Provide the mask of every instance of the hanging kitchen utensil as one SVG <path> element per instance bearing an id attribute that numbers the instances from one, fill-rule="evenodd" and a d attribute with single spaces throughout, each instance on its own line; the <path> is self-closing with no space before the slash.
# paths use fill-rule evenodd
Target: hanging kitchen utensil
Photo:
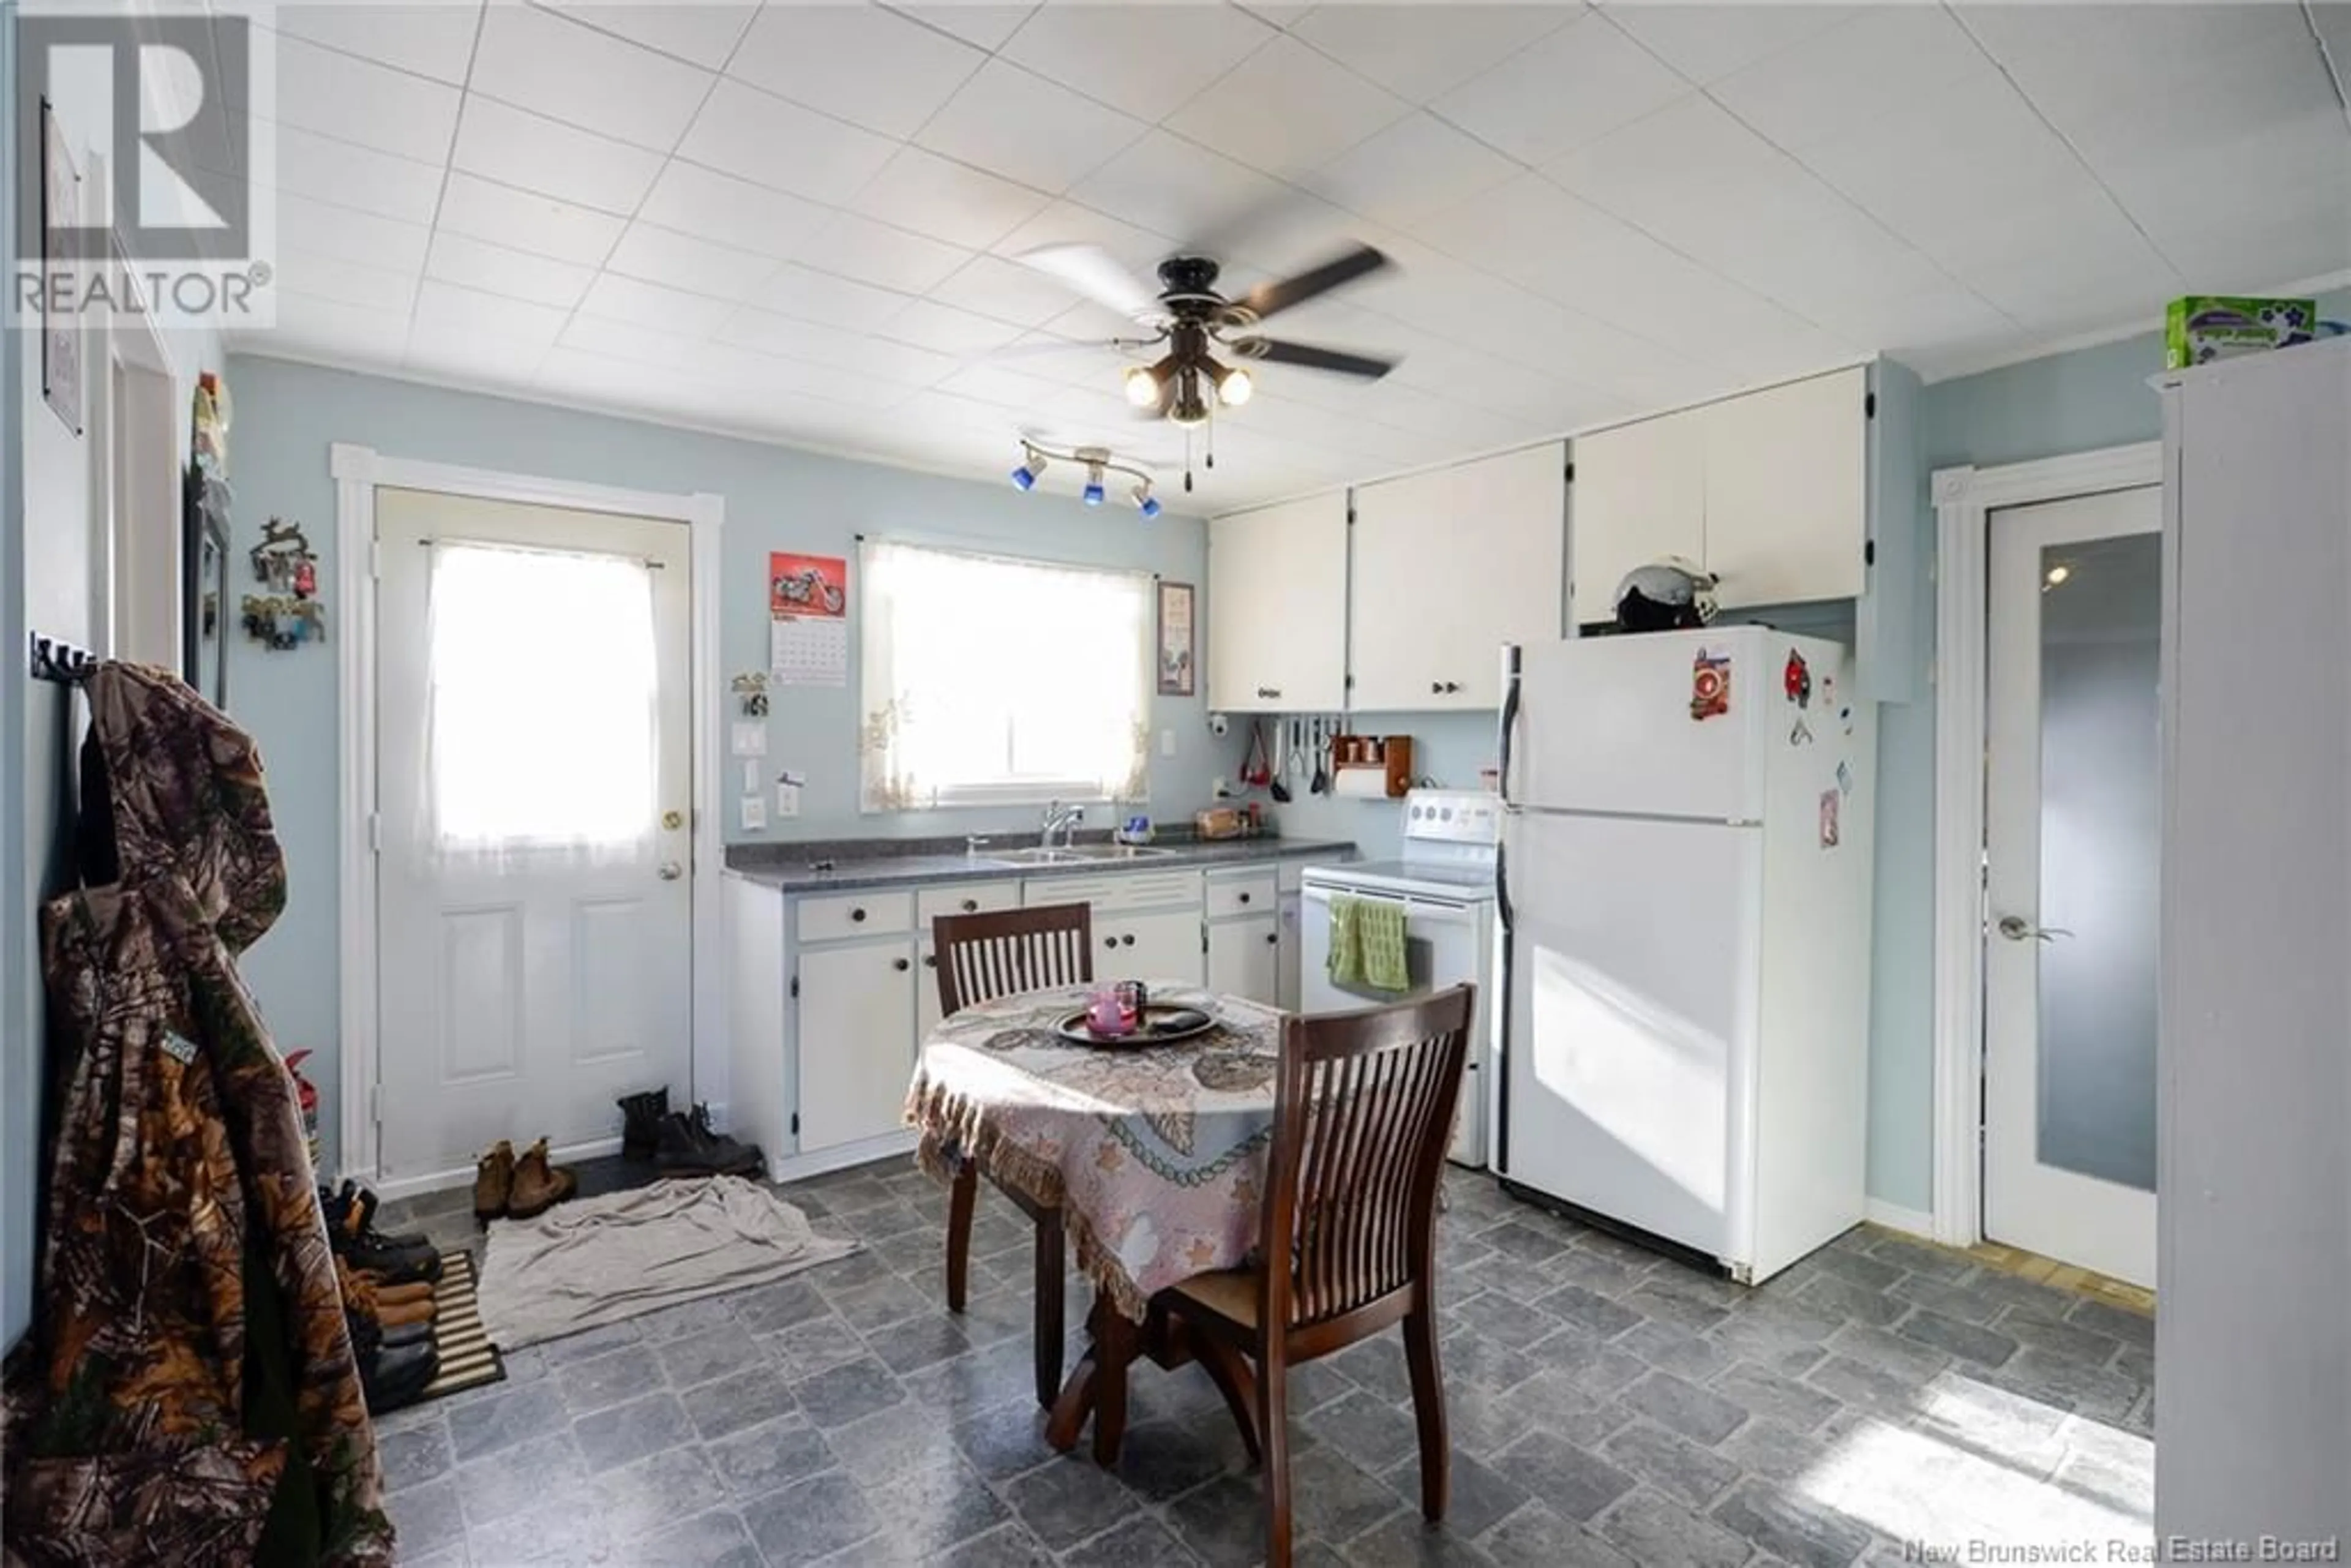
<path id="1" fill-rule="evenodd" d="M 1271 775 L 1268 762 L 1261 723 L 1252 721 L 1249 746 L 1241 776 L 1243 784 L 1252 788 L 1262 788 L 1270 782 Z"/>
<path id="2" fill-rule="evenodd" d="M 1281 720 L 1277 717 L 1274 726 L 1276 749 L 1270 787 L 1272 800 L 1279 804 L 1287 804 L 1292 800 L 1293 795 L 1287 779 L 1293 762 L 1294 745 L 1286 739 L 1288 733 Z"/>
<path id="3" fill-rule="evenodd" d="M 1326 764 L 1325 753 L 1326 737 L 1323 720 L 1318 716 L 1313 722 L 1313 735 L 1314 769 L 1309 786 L 1311 792 L 1319 795 L 1326 794 L 1330 791 L 1332 780 Z"/>

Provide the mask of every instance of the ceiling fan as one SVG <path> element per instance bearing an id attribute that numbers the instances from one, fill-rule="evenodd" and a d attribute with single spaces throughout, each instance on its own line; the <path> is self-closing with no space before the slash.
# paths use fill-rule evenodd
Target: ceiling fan
<path id="1" fill-rule="evenodd" d="M 1125 371 L 1123 390 L 1129 402 L 1149 417 L 1162 417 L 1186 427 L 1207 422 L 1214 403 L 1234 408 L 1248 401 L 1255 384 L 1242 360 L 1292 365 L 1375 381 L 1395 367 L 1396 361 L 1266 338 L 1257 330 L 1265 319 L 1391 265 L 1384 252 L 1360 244 L 1315 267 L 1229 299 L 1216 289 L 1220 264 L 1204 256 L 1178 255 L 1159 262 L 1157 293 L 1100 248 L 1085 245 L 1053 246 L 1028 252 L 1018 258 L 1105 307 L 1153 329 L 1146 338 L 1109 340 L 1109 345 L 1130 352 L 1165 345 L 1160 358 Z"/>

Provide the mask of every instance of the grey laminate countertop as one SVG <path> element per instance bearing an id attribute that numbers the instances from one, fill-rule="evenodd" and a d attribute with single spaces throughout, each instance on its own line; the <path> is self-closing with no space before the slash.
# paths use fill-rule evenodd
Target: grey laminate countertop
<path id="1" fill-rule="evenodd" d="M 1153 847 L 1171 852 L 1135 859 L 1033 864 L 987 859 L 985 853 L 943 851 L 918 840 L 895 848 L 887 841 L 848 843 L 737 845 L 727 849 L 728 872 L 789 894 L 870 889 L 967 881 L 985 881 L 1207 868 L 1305 858 L 1345 861 L 1354 853 L 1353 841 L 1261 837 L 1243 840 L 1162 843 Z M 819 862 L 830 862 L 831 870 L 816 869 Z"/>

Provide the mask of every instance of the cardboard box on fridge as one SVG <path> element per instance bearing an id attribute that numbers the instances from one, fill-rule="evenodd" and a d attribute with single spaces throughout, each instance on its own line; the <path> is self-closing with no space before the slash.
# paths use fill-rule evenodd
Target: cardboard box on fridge
<path id="1" fill-rule="evenodd" d="M 2308 342 L 2314 334 L 2317 309 L 2314 299 L 2192 296 L 2173 301 L 2167 310 L 2166 368 L 2182 369 L 2219 359 Z"/>

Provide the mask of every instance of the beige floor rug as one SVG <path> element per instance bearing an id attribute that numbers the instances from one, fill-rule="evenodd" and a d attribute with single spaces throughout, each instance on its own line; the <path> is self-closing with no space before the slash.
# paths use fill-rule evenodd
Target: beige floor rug
<path id="1" fill-rule="evenodd" d="M 477 1301 L 490 1340 L 506 1353 L 695 1300 L 768 1283 L 858 1251 L 860 1243 L 818 1237 L 800 1210 L 760 1185 L 737 1176 L 664 1180 L 642 1188 L 564 1203 L 528 1221 L 503 1220 L 490 1226 Z"/>

